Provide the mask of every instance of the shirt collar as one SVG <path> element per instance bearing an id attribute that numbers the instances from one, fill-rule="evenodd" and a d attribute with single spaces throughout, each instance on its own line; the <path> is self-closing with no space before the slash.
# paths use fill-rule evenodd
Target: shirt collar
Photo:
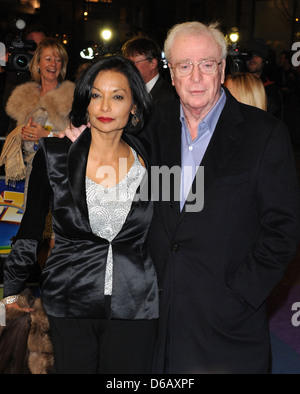
<path id="1" fill-rule="evenodd" d="M 148 92 L 150 92 L 153 87 L 159 78 L 160 75 L 158 73 L 155 77 L 146 83 L 146 87 Z"/>
<path id="2" fill-rule="evenodd" d="M 209 112 L 199 124 L 198 127 L 198 136 L 196 139 L 200 137 L 201 134 L 203 134 L 203 129 L 207 130 L 211 133 L 215 132 L 214 131 L 222 111 L 226 102 L 226 95 L 224 90 L 221 86 L 220 96 L 217 102 Z M 180 105 L 180 120 L 183 126 L 183 130 L 187 130 L 186 123 L 184 113 L 182 105 Z"/>

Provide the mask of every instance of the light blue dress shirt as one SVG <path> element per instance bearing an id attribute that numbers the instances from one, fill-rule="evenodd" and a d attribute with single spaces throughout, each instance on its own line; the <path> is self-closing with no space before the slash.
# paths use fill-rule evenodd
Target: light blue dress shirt
<path id="1" fill-rule="evenodd" d="M 181 142 L 181 194 L 180 209 L 182 210 L 190 190 L 197 170 L 201 162 L 214 131 L 222 111 L 226 102 L 226 95 L 223 89 L 221 87 L 221 94 L 219 100 L 201 122 L 199 123 L 197 136 L 193 141 L 192 139 L 184 116 L 184 112 L 182 106 L 180 108 L 180 120 L 182 125 Z"/>

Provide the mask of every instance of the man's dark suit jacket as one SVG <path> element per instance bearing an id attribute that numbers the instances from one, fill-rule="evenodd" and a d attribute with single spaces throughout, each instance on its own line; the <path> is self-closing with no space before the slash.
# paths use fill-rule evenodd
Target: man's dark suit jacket
<path id="1" fill-rule="evenodd" d="M 300 201 L 299 186 L 288 132 L 284 124 L 271 115 L 256 108 L 239 104 L 226 89 L 227 100 L 201 164 L 204 168 L 204 208 L 198 212 L 180 212 L 179 203 L 171 196 L 171 200 L 155 202 L 154 216 L 149 232 L 149 245 L 158 275 L 160 294 L 160 320 L 154 367 L 154 372 L 163 372 L 166 362 L 170 373 L 267 373 L 270 353 L 268 323 L 265 308 L 265 300 L 278 282 L 282 279 L 288 264 L 294 256 L 300 237 Z M 181 166 L 181 129 L 179 101 L 160 103 L 141 139 L 150 144 L 152 166 Z"/>
<path id="2" fill-rule="evenodd" d="M 171 100 L 178 98 L 175 88 L 165 79 L 161 76 L 159 76 L 159 77 L 152 89 L 151 88 L 150 94 L 153 100 L 154 104 L 156 104 L 159 102 Z"/>
<path id="3" fill-rule="evenodd" d="M 53 228 L 55 235 L 55 244 L 43 270 L 42 296 L 43 304 L 47 314 L 57 317 L 80 318 L 105 318 L 104 283 L 106 263 L 109 246 L 109 241 L 93 234 L 89 223 L 85 182 L 87 161 L 91 138 L 90 130 L 86 129 L 73 144 L 68 138 L 45 138 L 40 141 L 40 146 L 34 158 L 29 185 L 26 209 L 17 236 L 17 241 L 5 262 L 4 271 L 4 296 L 20 293 L 23 289 L 28 273 L 36 260 L 37 245 L 42 236 L 46 216 L 51 206 Z M 111 319 L 148 320 L 158 318 L 158 294 L 155 270 L 145 241 L 153 212 L 153 203 L 148 200 L 137 198 L 132 202 L 130 211 L 120 231 L 111 242 L 114 262 L 113 271 L 113 287 L 111 299 Z M 143 147 L 136 137 L 123 133 L 123 139 L 148 163 Z M 136 193 L 136 197 L 142 194 L 144 186 L 148 190 L 148 180 L 145 176 Z"/>

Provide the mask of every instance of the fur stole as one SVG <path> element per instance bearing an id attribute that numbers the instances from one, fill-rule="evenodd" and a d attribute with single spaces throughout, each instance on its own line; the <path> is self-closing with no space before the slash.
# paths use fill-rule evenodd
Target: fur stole
<path id="1" fill-rule="evenodd" d="M 54 127 L 54 131 L 62 131 L 69 125 L 69 113 L 71 109 L 75 84 L 70 81 L 65 81 L 57 88 L 50 91 L 43 96 L 40 96 L 39 87 L 38 83 L 30 81 L 16 87 L 9 98 L 6 105 L 6 112 L 8 116 L 17 121 L 17 125 L 24 125 L 27 121 L 30 114 L 33 110 L 39 107 L 45 108 L 48 114 L 49 121 Z"/>
<path id="2" fill-rule="evenodd" d="M 6 323 L 6 327 L 0 327 L 0 374 L 50 374 L 54 372 L 54 361 L 52 345 L 48 334 L 49 328 L 48 320 L 43 308 L 40 298 L 33 297 L 30 290 L 26 289 L 22 293 L 18 301 L 21 306 L 34 308 L 33 312 L 29 313 L 12 310 L 7 310 Z"/>

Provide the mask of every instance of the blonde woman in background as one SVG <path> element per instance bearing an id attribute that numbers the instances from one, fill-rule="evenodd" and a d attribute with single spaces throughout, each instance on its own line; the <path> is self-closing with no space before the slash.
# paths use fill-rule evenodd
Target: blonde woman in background
<path id="1" fill-rule="evenodd" d="M 36 151 L 40 138 L 45 137 L 53 137 L 60 131 L 65 129 L 69 125 L 69 120 L 68 116 L 72 105 L 74 88 L 75 86 L 73 82 L 65 80 L 68 61 L 68 55 L 63 45 L 53 38 L 46 38 L 39 44 L 29 65 L 32 80 L 16 87 L 9 98 L 6 105 L 6 113 L 10 117 L 15 128 L 8 135 L 0 157 L 0 165 L 5 164 L 6 182 L 24 179 L 28 174 L 26 167 L 31 166 L 32 159 Z M 38 111 L 41 115 L 36 115 Z"/>
<path id="2" fill-rule="evenodd" d="M 267 110 L 267 99 L 264 86 L 260 78 L 253 74 L 246 72 L 238 72 L 236 73 L 227 75 L 224 85 L 227 87 L 230 92 L 239 102 L 253 106 L 254 106 L 263 110 Z"/>
<path id="3" fill-rule="evenodd" d="M 68 61 L 68 55 L 64 46 L 56 39 L 48 37 L 39 44 L 29 65 L 32 80 L 16 87 L 9 98 L 6 105 L 6 113 L 10 118 L 15 128 L 8 134 L 0 156 L 0 166 L 5 165 L 6 184 L 13 184 L 17 181 L 25 179 L 23 210 L 25 210 L 26 206 L 28 181 L 31 171 L 33 158 L 38 148 L 40 139 L 48 137 L 56 137 L 58 133 L 66 128 L 69 124 L 69 113 L 72 106 L 75 84 L 65 79 Z M 45 226 L 44 236 L 45 254 L 48 255 L 48 250 L 52 247 L 54 242 L 50 214 Z M 40 264 L 43 265 L 44 257 L 40 257 Z"/>

